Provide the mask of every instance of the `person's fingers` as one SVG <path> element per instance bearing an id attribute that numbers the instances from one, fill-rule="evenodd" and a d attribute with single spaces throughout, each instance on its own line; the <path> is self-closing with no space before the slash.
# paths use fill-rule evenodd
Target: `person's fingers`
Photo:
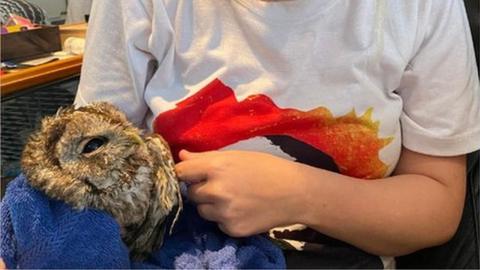
<path id="1" fill-rule="evenodd" d="M 199 158 L 203 158 L 211 153 L 212 152 L 191 152 L 187 150 L 183 149 L 179 152 L 179 157 L 181 161 L 187 160 Z"/>
<path id="2" fill-rule="evenodd" d="M 215 204 L 205 203 L 203 204 L 198 204 L 197 206 L 197 210 L 200 216 L 207 220 L 217 222 L 219 221 L 219 217 L 218 213 L 215 208 Z"/>
<path id="3" fill-rule="evenodd" d="M 181 162 L 180 162 L 175 165 L 175 169 L 179 180 L 188 183 L 197 183 L 206 180 L 208 176 L 205 168 L 201 160 L 186 160 Z"/>
<path id="4" fill-rule="evenodd" d="M 207 181 L 202 181 L 204 182 L 199 182 L 188 186 L 188 199 L 198 204 L 207 203 L 213 203 L 215 198 L 213 193 L 209 191 L 209 186 Z"/>
<path id="5" fill-rule="evenodd" d="M 6 269 L 6 266 L 3 260 L 3 259 L 0 258 L 0 270 L 2 270 Z"/>

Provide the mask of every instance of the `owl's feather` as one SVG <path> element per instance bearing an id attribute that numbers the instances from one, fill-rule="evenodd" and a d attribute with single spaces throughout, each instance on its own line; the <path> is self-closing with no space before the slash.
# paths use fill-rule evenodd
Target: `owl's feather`
<path id="1" fill-rule="evenodd" d="M 171 222 L 174 224 L 182 207 L 182 201 L 180 192 L 178 192 L 178 183 L 167 180 L 169 179 L 176 178 L 173 159 L 168 145 L 161 136 L 154 134 L 145 137 L 146 143 L 151 155 L 156 157 L 153 166 L 158 171 L 153 172 L 158 180 L 154 184 L 152 191 L 152 197 L 156 199 L 151 202 L 145 221 L 134 231 L 141 232 L 141 236 L 136 237 L 136 234 L 132 233 L 131 236 L 124 241 L 135 250 L 139 250 L 141 246 L 147 242 L 152 245 L 147 249 L 151 249 L 162 244 L 165 231 L 166 233 L 168 223 L 165 220 L 169 213 L 173 212 L 175 214 Z M 146 254 L 132 254 L 137 257 L 142 257 Z M 168 196 L 175 193 L 177 197 Z M 149 239 L 156 239 L 152 241 L 146 241 Z"/>
<path id="2" fill-rule="evenodd" d="M 44 192 L 52 198 L 62 200 L 78 209 L 90 207 L 107 211 L 117 220 L 122 231 L 122 237 L 130 249 L 133 257 L 137 259 L 145 258 L 150 252 L 161 245 L 167 224 L 166 220 L 169 215 L 177 217 L 182 205 L 179 187 L 174 168 L 174 164 L 167 143 L 158 135 L 145 135 L 128 121 L 124 114 L 108 103 L 96 103 L 76 109 L 71 107 L 59 110 L 56 115 L 43 119 L 41 128 L 29 138 L 22 155 L 22 168 L 32 186 Z"/>

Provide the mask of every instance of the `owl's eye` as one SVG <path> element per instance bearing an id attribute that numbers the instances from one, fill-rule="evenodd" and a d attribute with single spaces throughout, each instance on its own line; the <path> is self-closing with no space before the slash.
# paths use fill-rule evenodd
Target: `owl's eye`
<path id="1" fill-rule="evenodd" d="M 103 137 L 96 137 L 91 139 L 85 144 L 84 148 L 83 146 L 82 154 L 87 154 L 92 152 L 96 150 L 102 146 L 107 142 L 107 139 Z"/>

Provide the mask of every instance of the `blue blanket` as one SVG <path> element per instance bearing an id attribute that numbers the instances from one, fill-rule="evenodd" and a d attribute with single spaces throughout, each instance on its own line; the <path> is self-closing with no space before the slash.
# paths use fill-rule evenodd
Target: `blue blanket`
<path id="1" fill-rule="evenodd" d="M 151 268 L 204 269 L 269 268 L 285 268 L 285 261 L 280 249 L 262 235 L 244 238 L 231 238 L 222 233 L 215 224 L 201 219 L 192 205 L 186 202 L 184 210 L 171 235 L 167 236 L 163 246 L 144 262 L 134 262 L 129 259 L 127 248 L 121 240 L 119 226 L 112 217 L 101 211 L 90 209 L 76 212 L 63 202 L 49 199 L 42 193 L 29 186 L 24 176 L 20 175 L 9 184 L 0 209 L 1 217 L 0 254 L 8 268 Z"/>

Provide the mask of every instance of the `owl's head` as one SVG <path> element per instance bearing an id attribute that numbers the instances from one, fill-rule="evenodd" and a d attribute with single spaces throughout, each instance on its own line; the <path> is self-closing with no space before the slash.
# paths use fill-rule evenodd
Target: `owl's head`
<path id="1" fill-rule="evenodd" d="M 86 207 L 93 198 L 105 192 L 109 192 L 123 185 L 129 185 L 139 166 L 148 166 L 148 152 L 142 138 L 141 131 L 133 126 L 127 119 L 125 115 L 112 105 L 103 102 L 93 104 L 76 109 L 72 107 L 59 110 L 56 115 L 44 118 L 40 129 L 31 136 L 24 149 L 21 162 L 23 171 L 33 186 L 40 189 L 50 196 L 55 198 L 64 200 L 80 208 Z"/>

